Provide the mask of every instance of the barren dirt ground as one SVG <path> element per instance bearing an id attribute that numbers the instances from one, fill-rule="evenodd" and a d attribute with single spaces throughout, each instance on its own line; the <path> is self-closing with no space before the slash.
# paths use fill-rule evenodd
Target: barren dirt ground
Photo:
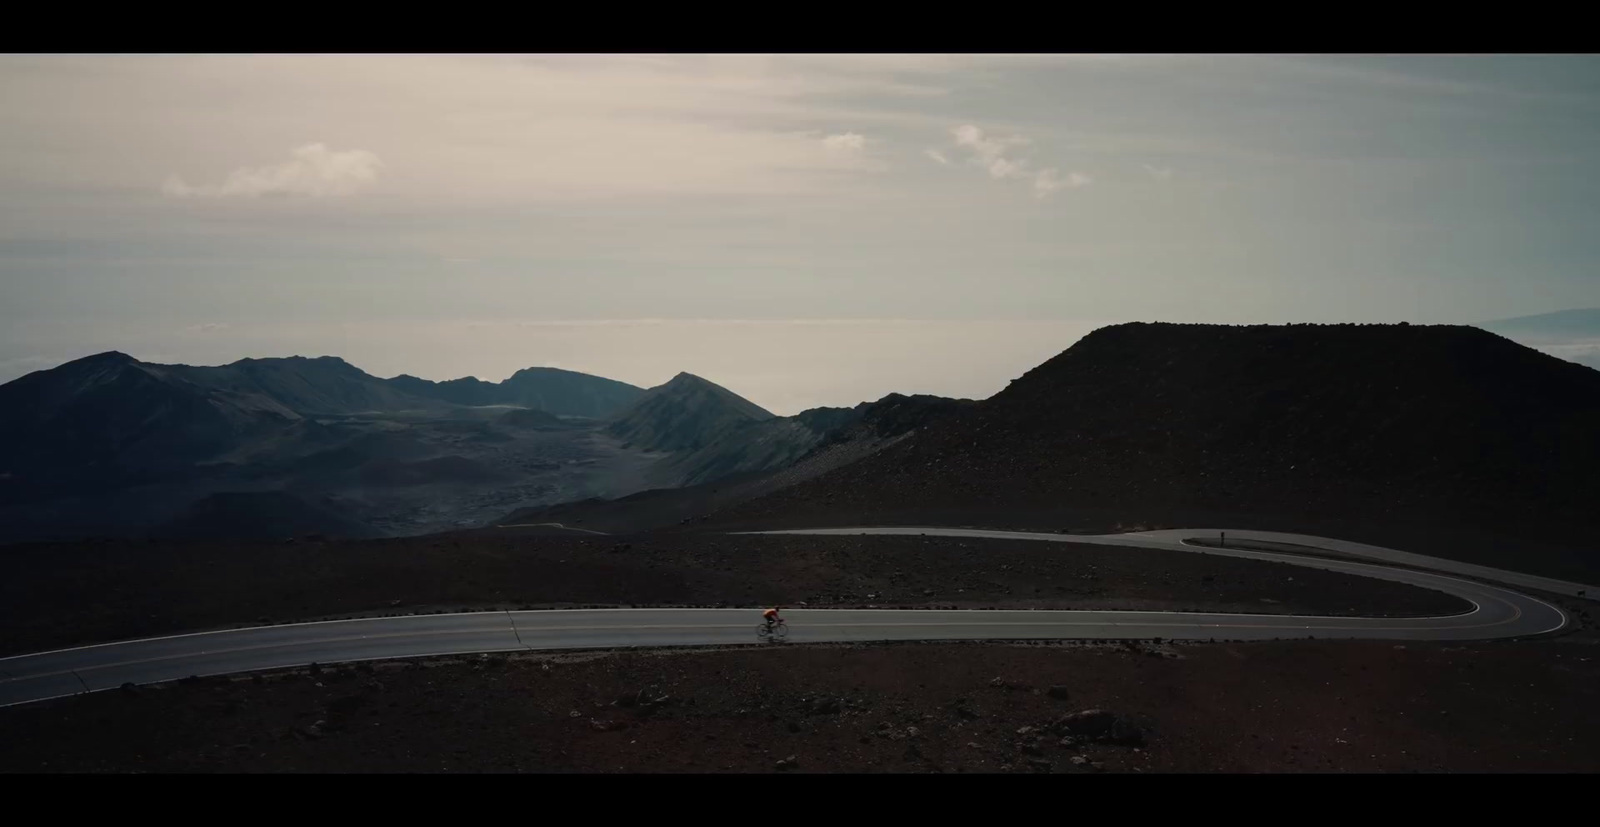
<path id="1" fill-rule="evenodd" d="M 172 684 L 0 709 L 0 770 L 11 772 L 964 772 L 1125 772 L 1600 771 L 1600 650 L 1591 639 L 1565 638 L 1532 642 L 1456 645 L 1325 642 L 1151 646 L 980 645 L 782 646 L 744 649 L 470 658 L 385 664 Z"/>

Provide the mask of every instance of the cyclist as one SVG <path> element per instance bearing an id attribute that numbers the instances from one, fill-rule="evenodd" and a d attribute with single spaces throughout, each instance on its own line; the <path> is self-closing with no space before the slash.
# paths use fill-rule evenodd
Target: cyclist
<path id="1" fill-rule="evenodd" d="M 779 610 L 777 607 L 767 608 L 763 613 L 763 617 L 766 625 L 767 632 L 771 632 L 775 624 L 780 621 Z"/>

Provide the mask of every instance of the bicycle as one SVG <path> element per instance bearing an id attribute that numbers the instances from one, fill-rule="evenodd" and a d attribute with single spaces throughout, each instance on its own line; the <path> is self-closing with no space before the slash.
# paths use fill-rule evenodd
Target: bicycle
<path id="1" fill-rule="evenodd" d="M 757 628 L 757 639 L 769 642 L 780 642 L 786 639 L 788 632 L 788 627 L 785 620 L 779 619 L 769 627 L 766 623 L 759 624 Z"/>

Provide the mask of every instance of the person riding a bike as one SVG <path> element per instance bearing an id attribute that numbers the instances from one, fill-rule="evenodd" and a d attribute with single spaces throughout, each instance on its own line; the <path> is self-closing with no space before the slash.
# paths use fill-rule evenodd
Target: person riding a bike
<path id="1" fill-rule="evenodd" d="M 779 609 L 776 607 L 766 609 L 763 613 L 763 617 L 769 632 L 777 622 L 781 621 L 779 614 Z"/>

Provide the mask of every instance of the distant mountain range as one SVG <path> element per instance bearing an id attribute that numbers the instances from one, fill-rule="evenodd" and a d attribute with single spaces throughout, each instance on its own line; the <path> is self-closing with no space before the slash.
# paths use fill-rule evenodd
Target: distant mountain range
<path id="1" fill-rule="evenodd" d="M 626 383 L 581 373 L 546 367 L 521 369 L 503 382 L 492 383 L 469 377 L 441 382 L 435 382 L 405 375 L 386 380 L 389 385 L 414 397 L 468 406 L 509 405 L 539 410 L 556 415 L 603 419 L 611 416 L 640 398 L 646 390 Z"/>
<path id="2" fill-rule="evenodd" d="M 46 496 L 77 488 L 101 489 L 155 480 L 187 470 L 196 463 L 237 448 L 246 442 L 286 431 L 302 422 L 302 414 L 247 383 L 212 382 L 213 374 L 196 375 L 194 368 L 141 363 L 122 353 L 108 352 L 80 359 L 0 385 L 0 494 Z"/>
<path id="3" fill-rule="evenodd" d="M 0 538 L 151 531 L 177 536 L 255 536 L 288 527 L 318 526 L 349 537 L 404 533 L 468 524 L 526 505 L 704 483 L 732 475 L 771 471 L 793 463 L 859 420 L 865 408 L 820 408 L 781 418 L 719 385 L 685 372 L 650 390 L 600 377 L 551 368 L 527 368 L 498 384 L 469 378 L 438 382 L 407 376 L 377 378 L 336 357 L 245 359 L 223 366 L 160 365 L 109 351 L 0 384 Z"/>
<path id="4" fill-rule="evenodd" d="M 644 391 L 613 380 L 553 369 L 525 369 L 499 385 L 471 379 L 439 384 L 404 376 L 384 381 L 335 357 L 246 359 L 216 367 L 150 364 L 116 351 L 86 357 L 0 385 L 0 485 L 41 494 L 78 483 L 98 489 L 160 479 L 204 461 L 220 459 L 265 440 L 318 441 L 316 418 L 379 414 L 446 415 L 455 405 L 519 405 L 536 399 L 545 415 L 597 416 L 611 413 Z M 482 403 L 455 402 L 451 396 L 486 396 Z M 534 414 L 523 413 L 517 421 L 525 428 Z"/>
<path id="5" fill-rule="evenodd" d="M 703 519 L 707 515 L 798 484 L 873 455 L 931 425 L 969 413 L 982 403 L 934 396 L 890 394 L 874 402 L 863 402 L 853 408 L 816 408 L 797 415 L 748 423 L 729 433 L 720 442 L 697 451 L 673 456 L 654 466 L 659 478 L 653 488 L 620 498 L 597 498 L 519 509 L 497 521 L 503 524 L 558 523 L 612 533 L 626 533 L 671 527 Z"/>
<path id="6" fill-rule="evenodd" d="M 337 358 L 249 359 L 217 367 L 148 364 L 116 352 L 87 357 L 0 385 L 0 540 L 99 534 L 235 537 L 324 532 L 353 536 L 424 533 L 506 520 L 602 526 L 601 530 L 638 530 L 715 516 L 724 525 L 871 523 L 959 519 L 973 525 L 1054 519 L 1066 510 L 1138 515 L 1194 513 L 1439 524 L 1600 527 L 1600 372 L 1546 354 L 1584 341 L 1600 314 L 1585 311 L 1486 324 L 1504 335 L 1458 326 L 1344 325 L 1249 326 L 1132 324 L 1101 328 L 983 402 L 894 395 L 850 408 L 818 408 L 782 418 L 706 379 L 685 372 L 650 390 L 569 371 L 531 367 L 500 383 L 374 377 Z M 1506 338 L 1541 338 L 1543 354 Z"/>

